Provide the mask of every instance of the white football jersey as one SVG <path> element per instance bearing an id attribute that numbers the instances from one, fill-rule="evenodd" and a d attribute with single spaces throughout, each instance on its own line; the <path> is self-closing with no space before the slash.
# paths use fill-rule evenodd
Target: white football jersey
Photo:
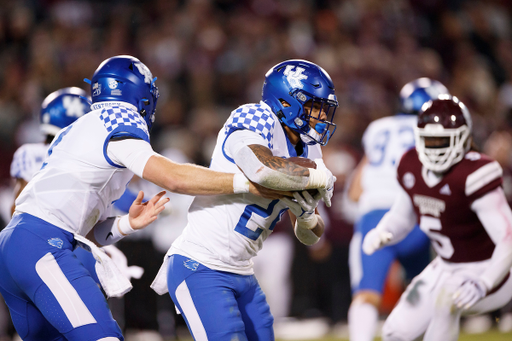
<path id="1" fill-rule="evenodd" d="M 182 234 L 173 244 L 168 254 L 179 254 L 191 258 L 212 269 L 246 275 L 253 274 L 253 264 L 251 259 L 262 248 L 262 244 L 272 231 L 282 214 L 287 210 L 287 206 L 279 200 L 266 199 L 249 194 L 235 194 L 220 196 L 199 196 L 195 198 L 189 210 L 188 224 Z M 288 140 L 284 131 L 276 116 L 265 103 L 243 105 L 233 111 L 218 135 L 217 143 L 212 156 L 210 168 L 217 171 L 236 173 L 241 172 L 230 155 L 226 151 L 226 139 L 233 131 L 242 129 L 251 131 L 263 137 L 274 156 L 286 157 L 297 156 L 294 148 Z M 322 158 L 320 144 L 307 146 L 302 156 L 311 159 Z"/>
<path id="2" fill-rule="evenodd" d="M 106 219 L 109 215 L 112 204 L 122 195 L 128 183 L 133 176 L 133 172 L 121 165 L 115 163 L 107 156 L 107 147 L 111 137 L 134 137 L 149 142 L 149 135 L 146 124 L 133 105 L 120 102 L 105 102 L 92 105 L 93 111 L 83 116 L 57 134 L 48 150 L 48 154 L 41 169 L 28 184 L 16 200 L 16 211 L 28 213 L 68 231 L 85 236 L 99 220 Z"/>
<path id="3" fill-rule="evenodd" d="M 360 216 L 370 211 L 378 209 L 389 209 L 392 205 L 399 189 L 399 185 L 396 176 L 396 168 L 402 156 L 406 151 L 414 146 L 414 128 L 417 124 L 417 116 L 413 115 L 398 115 L 383 118 L 373 121 L 366 130 L 363 136 L 363 146 L 368 162 L 362 171 L 361 184 L 363 191 L 359 200 L 358 211 Z"/>
<path id="4" fill-rule="evenodd" d="M 14 154 L 10 169 L 10 174 L 12 178 L 18 178 L 29 182 L 37 171 L 40 169 L 46 156 L 49 145 L 42 143 L 27 143 L 18 148 Z"/>

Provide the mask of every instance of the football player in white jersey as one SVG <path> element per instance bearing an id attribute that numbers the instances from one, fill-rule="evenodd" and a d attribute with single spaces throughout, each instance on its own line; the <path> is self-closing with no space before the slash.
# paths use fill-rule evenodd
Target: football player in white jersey
<path id="1" fill-rule="evenodd" d="M 248 194 L 237 194 L 229 196 L 196 197 L 189 210 L 188 223 L 183 233 L 172 245 L 152 287 L 161 294 L 168 290 L 173 301 L 183 316 L 195 340 L 261 340 L 274 341 L 273 318 L 265 297 L 254 275 L 252 261 L 284 212 L 290 208 L 293 215 L 296 236 L 303 243 L 311 245 L 318 241 L 323 232 L 324 224 L 322 218 L 314 211 L 322 197 L 329 207 L 335 179 L 322 162 L 321 146 L 326 144 L 335 129 L 332 119 L 338 105 L 333 84 L 328 74 L 316 64 L 303 60 L 287 60 L 272 67 L 265 76 L 261 102 L 243 105 L 234 110 L 219 133 L 210 168 L 214 170 L 244 174 L 251 180 L 263 186 L 279 184 L 283 190 L 298 191 L 309 182 L 316 182 L 316 175 L 328 179 L 328 185 L 312 196 L 306 191 L 294 193 L 294 199 L 271 200 Z M 300 167 L 286 158 L 300 156 L 315 160 L 319 169 Z"/>
<path id="2" fill-rule="evenodd" d="M 432 341 L 444 340 L 448 341 L 457 340 L 459 335 L 459 323 L 462 315 L 482 313 L 495 310 L 509 302 L 512 296 L 512 278 L 510 274 L 512 263 L 512 213 L 502 189 L 502 170 L 499 164 L 487 156 L 471 150 L 472 121 L 468 110 L 456 97 L 442 95 L 423 106 L 419 116 L 416 130 L 416 148 L 405 153 L 397 167 L 397 177 L 401 190 L 389 212 L 384 216 L 375 229 L 369 231 L 363 242 L 364 253 L 371 254 L 385 245 L 396 243 L 407 235 L 417 223 L 429 237 L 437 256 L 409 285 L 383 326 L 383 340 L 414 340 L 423 335 L 423 340 Z"/>
<path id="3" fill-rule="evenodd" d="M 123 193 L 128 182 L 135 174 L 168 190 L 189 195 L 214 195 L 239 193 L 265 195 L 273 198 L 282 196 L 278 192 L 256 187 L 242 174 L 225 173 L 190 164 L 177 164 L 154 152 L 149 143 L 149 133 L 154 120 L 156 105 L 159 94 L 150 70 L 136 58 L 129 56 L 117 56 L 105 60 L 94 73 L 91 84 L 92 111 L 59 132 L 51 144 L 42 167 L 24 189 L 16 200 L 15 214 L 6 228 L 0 232 L 0 290 L 9 308 L 14 325 L 21 338 L 27 340 L 124 340 L 120 328 L 112 317 L 103 295 L 90 275 L 71 252 L 78 242 L 92 249 L 98 262 L 96 268 L 103 288 L 109 296 L 119 295 L 130 289 L 130 284 L 91 241 L 100 246 L 111 244 L 155 221 L 169 199 L 162 199 L 164 192 L 158 194 L 146 203 L 142 204 L 143 192 L 139 193 L 128 214 L 121 217 L 109 217 L 112 205 Z M 297 189 L 314 188 L 328 189 L 332 180 L 325 171 L 309 171 L 305 169 L 303 183 L 297 184 Z M 267 186 L 277 190 L 286 189 L 281 183 L 272 183 Z"/>
<path id="4" fill-rule="evenodd" d="M 27 143 L 18 148 L 14 154 L 10 169 L 11 177 L 15 180 L 14 199 L 16 199 L 34 175 L 41 167 L 46 156 L 49 145 L 57 133 L 63 128 L 67 126 L 83 115 L 90 111 L 90 105 L 87 101 L 87 95 L 85 91 L 77 87 L 70 87 L 58 90 L 47 96 L 43 101 L 41 105 L 40 124 L 40 130 L 45 136 L 45 141 L 41 143 Z M 14 213 L 15 206 L 13 202 L 11 213 Z"/>
<path id="5" fill-rule="evenodd" d="M 44 99 L 41 106 L 40 119 L 40 128 L 45 137 L 45 142 L 39 143 L 27 143 L 18 148 L 14 154 L 10 169 L 11 177 L 15 180 L 14 193 L 14 199 L 16 199 L 34 175 L 41 167 L 46 156 L 50 144 L 57 133 L 62 129 L 66 127 L 77 119 L 90 111 L 90 103 L 85 91 L 77 87 L 68 87 L 53 92 Z M 123 253 L 113 245 L 108 245 L 102 248 L 114 261 L 119 268 L 128 278 L 133 277 L 138 278 L 142 277 L 143 269 L 137 266 L 127 266 L 127 260 Z M 80 247 L 75 249 L 74 253 L 89 271 L 97 283 L 100 284 L 95 271 L 95 260 L 91 253 Z M 14 201 L 10 212 L 13 214 L 15 209 Z"/>
<path id="6" fill-rule="evenodd" d="M 399 185 L 396 179 L 396 167 L 401 157 L 406 151 L 414 146 L 414 134 L 413 130 L 417 123 L 417 115 L 423 104 L 448 91 L 440 82 L 426 78 L 419 78 L 404 85 L 400 92 L 400 108 L 397 115 L 377 119 L 370 124 L 363 135 L 363 144 L 365 155 L 360 163 L 349 187 L 349 196 L 351 200 L 358 203 L 358 212 L 359 218 L 355 226 L 355 231 L 350 245 L 349 260 L 353 298 L 348 314 L 350 341 L 373 341 L 377 329 L 378 313 L 388 272 L 393 262 L 398 259 L 403 266 L 409 280 L 421 272 L 431 260 L 429 239 L 418 227 L 403 241 L 391 247 L 387 247 L 370 256 L 364 254 L 361 249 L 362 241 L 367 232 L 375 227 L 385 213 L 390 209 L 399 190 Z"/>

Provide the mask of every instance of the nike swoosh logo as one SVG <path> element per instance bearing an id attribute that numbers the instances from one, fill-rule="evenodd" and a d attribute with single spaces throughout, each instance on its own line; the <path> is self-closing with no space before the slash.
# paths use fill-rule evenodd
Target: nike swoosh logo
<path id="1" fill-rule="evenodd" d="M 109 236 L 113 236 L 113 233 L 111 232 L 110 231 L 107 235 L 105 240 L 108 240 Z"/>
<path id="2" fill-rule="evenodd" d="M 320 84 L 319 83 L 315 84 L 312 84 L 311 82 L 311 86 L 312 85 L 316 88 L 320 87 Z"/>

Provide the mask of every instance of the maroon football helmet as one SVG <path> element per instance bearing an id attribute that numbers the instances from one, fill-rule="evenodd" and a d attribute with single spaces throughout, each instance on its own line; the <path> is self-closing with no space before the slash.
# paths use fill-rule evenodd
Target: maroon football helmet
<path id="1" fill-rule="evenodd" d="M 428 102 L 423 105 L 418 116 L 418 123 L 415 130 L 416 138 L 416 147 L 419 158 L 424 167 L 435 172 L 445 172 L 453 165 L 459 162 L 469 150 L 471 145 L 471 138 L 472 122 L 470 114 L 466 106 L 455 97 L 448 95 L 441 95 L 436 99 Z"/>

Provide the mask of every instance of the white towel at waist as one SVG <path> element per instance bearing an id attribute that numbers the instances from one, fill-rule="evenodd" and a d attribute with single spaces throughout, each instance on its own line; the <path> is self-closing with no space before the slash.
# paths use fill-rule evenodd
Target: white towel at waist
<path id="1" fill-rule="evenodd" d="M 124 276 L 117 266 L 107 254 L 92 242 L 86 238 L 77 234 L 73 235 L 79 246 L 92 253 L 96 261 L 95 268 L 98 277 L 102 287 L 108 297 L 120 297 L 130 291 L 133 287 L 128 278 Z"/>

